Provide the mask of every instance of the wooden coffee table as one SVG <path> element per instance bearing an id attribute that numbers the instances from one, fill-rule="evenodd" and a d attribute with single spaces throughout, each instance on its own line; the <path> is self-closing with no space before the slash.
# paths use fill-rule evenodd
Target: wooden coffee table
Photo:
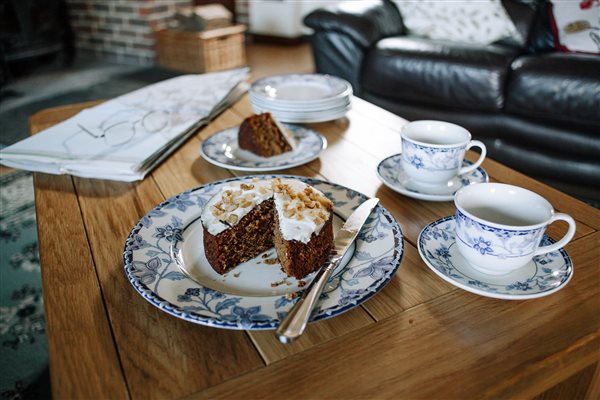
<path id="1" fill-rule="evenodd" d="M 305 335 L 290 345 L 279 344 L 272 331 L 232 331 L 198 325 L 170 316 L 148 303 L 135 291 L 124 274 L 122 254 L 126 236 L 142 216 L 165 199 L 192 187 L 240 174 L 208 164 L 199 154 L 200 143 L 212 133 L 237 124 L 252 111 L 246 97 L 198 133 L 140 183 L 129 183 L 35 174 L 35 190 L 53 395 L 57 398 L 246 398 L 530 398 L 543 394 L 549 398 L 598 398 L 600 390 L 600 211 L 488 158 L 483 165 L 493 181 L 515 184 L 542 194 L 560 211 L 573 215 L 578 224 L 575 238 L 566 248 L 574 264 L 574 277 L 563 290 L 543 298 L 521 301 L 496 300 L 466 292 L 438 278 L 422 261 L 415 246 L 420 231 L 430 222 L 454 213 L 453 202 L 425 202 L 399 195 L 381 184 L 375 170 L 380 160 L 400 151 L 399 129 L 406 121 L 357 98 L 346 119 L 309 125 L 326 137 L 330 145 L 317 161 L 282 172 L 329 180 L 378 198 L 400 223 L 405 237 L 405 252 L 399 270 L 385 288 L 367 302 L 339 316 L 309 325 Z M 95 103 L 87 103 L 41 111 L 29 119 L 33 134 Z M 546 232 L 555 239 L 563 236 L 567 224 L 556 223 Z"/>

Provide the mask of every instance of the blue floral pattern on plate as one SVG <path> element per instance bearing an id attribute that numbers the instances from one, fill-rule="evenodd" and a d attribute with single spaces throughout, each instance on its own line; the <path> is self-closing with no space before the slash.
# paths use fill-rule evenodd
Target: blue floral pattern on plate
<path id="1" fill-rule="evenodd" d="M 573 264 L 565 249 L 534 257 L 532 261 L 523 267 L 505 275 L 490 275 L 479 272 L 471 267 L 458 251 L 456 244 L 455 227 L 455 216 L 449 216 L 431 223 L 422 230 L 418 239 L 418 247 L 421 257 L 429 268 L 440 277 L 450 283 L 467 291 L 484 296 L 502 299 L 519 300 L 542 297 L 558 291 L 566 285 L 573 275 Z M 555 243 L 550 237 L 544 235 L 541 241 L 542 245 Z M 482 244 L 483 250 L 486 244 Z"/>
<path id="2" fill-rule="evenodd" d="M 422 200 L 433 201 L 452 201 L 455 193 L 461 188 L 471 184 L 488 182 L 489 178 L 485 170 L 480 167 L 469 173 L 457 176 L 450 181 L 447 185 L 440 187 L 423 187 L 411 181 L 404 172 L 402 165 L 402 154 L 398 154 L 388 157 L 380 162 L 377 168 L 377 173 L 380 180 L 391 189 L 406 196 Z M 472 165 L 472 162 L 464 159 L 462 167 Z"/>
<path id="3" fill-rule="evenodd" d="M 292 151 L 276 156 L 266 158 L 257 156 L 239 148 L 237 139 L 239 126 L 229 128 L 214 134 L 202 142 L 200 151 L 202 156 L 210 163 L 228 169 L 259 172 L 281 170 L 305 164 L 317 158 L 327 146 L 327 140 L 317 132 L 299 125 L 283 124 L 293 135 L 297 142 L 297 147 Z"/>
<path id="4" fill-rule="evenodd" d="M 229 294 L 209 287 L 211 282 L 201 284 L 185 276 L 177 266 L 172 251 L 184 238 L 183 231 L 198 219 L 204 205 L 227 182 L 279 177 L 276 175 L 262 175 L 227 179 L 200 186 L 177 195 L 165 201 L 146 214 L 133 229 L 125 242 L 124 257 L 125 273 L 135 290 L 153 305 L 166 312 L 184 320 L 215 327 L 234 329 L 274 329 L 298 298 L 285 295 L 265 296 L 249 296 Z M 386 209 L 379 204 L 371 214 L 356 240 L 355 252 L 343 269 L 337 271 L 325 288 L 312 319 L 319 320 L 334 316 L 355 307 L 377 293 L 391 278 L 399 267 L 404 251 L 403 235 L 399 225 Z M 278 176 L 284 178 L 299 179 L 319 189 L 333 201 L 335 213 L 345 219 L 368 197 L 342 186 L 321 180 L 295 176 Z"/>

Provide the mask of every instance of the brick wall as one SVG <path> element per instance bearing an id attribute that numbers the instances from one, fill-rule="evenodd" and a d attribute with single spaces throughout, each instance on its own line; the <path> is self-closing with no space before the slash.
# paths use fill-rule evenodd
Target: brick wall
<path id="1" fill-rule="evenodd" d="M 191 0 L 66 0 L 67 5 L 77 48 L 103 58 L 121 62 L 137 64 L 151 64 L 155 62 L 155 43 L 152 30 L 171 17 L 178 7 L 191 5 Z"/>

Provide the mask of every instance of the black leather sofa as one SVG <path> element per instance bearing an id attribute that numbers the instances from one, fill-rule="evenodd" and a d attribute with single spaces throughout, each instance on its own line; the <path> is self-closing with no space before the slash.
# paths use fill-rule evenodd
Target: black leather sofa
<path id="1" fill-rule="evenodd" d="M 407 35 L 400 12 L 392 2 L 385 0 L 365 0 L 348 2 L 316 10 L 305 17 L 304 23 L 314 30 L 311 40 L 317 72 L 343 77 L 352 84 L 356 95 L 410 120 L 425 119 L 440 119 L 463 125 L 478 139 L 485 142 L 490 157 L 578 197 L 595 202 L 600 201 L 600 56 L 559 52 L 555 51 L 547 1 L 505 0 L 503 4 L 522 36 L 527 39 L 525 45 L 507 41 L 486 45 L 475 45 L 428 39 Z"/>

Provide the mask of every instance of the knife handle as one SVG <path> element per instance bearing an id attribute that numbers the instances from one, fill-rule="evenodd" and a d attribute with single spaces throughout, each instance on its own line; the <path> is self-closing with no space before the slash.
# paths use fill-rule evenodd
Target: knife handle
<path id="1" fill-rule="evenodd" d="M 309 286 L 298 301 L 290 310 L 277 329 L 276 334 L 281 343 L 288 343 L 294 340 L 304 332 L 313 309 L 317 302 L 327 282 L 331 276 L 338 261 L 329 261 L 323 268 L 321 268 Z"/>

